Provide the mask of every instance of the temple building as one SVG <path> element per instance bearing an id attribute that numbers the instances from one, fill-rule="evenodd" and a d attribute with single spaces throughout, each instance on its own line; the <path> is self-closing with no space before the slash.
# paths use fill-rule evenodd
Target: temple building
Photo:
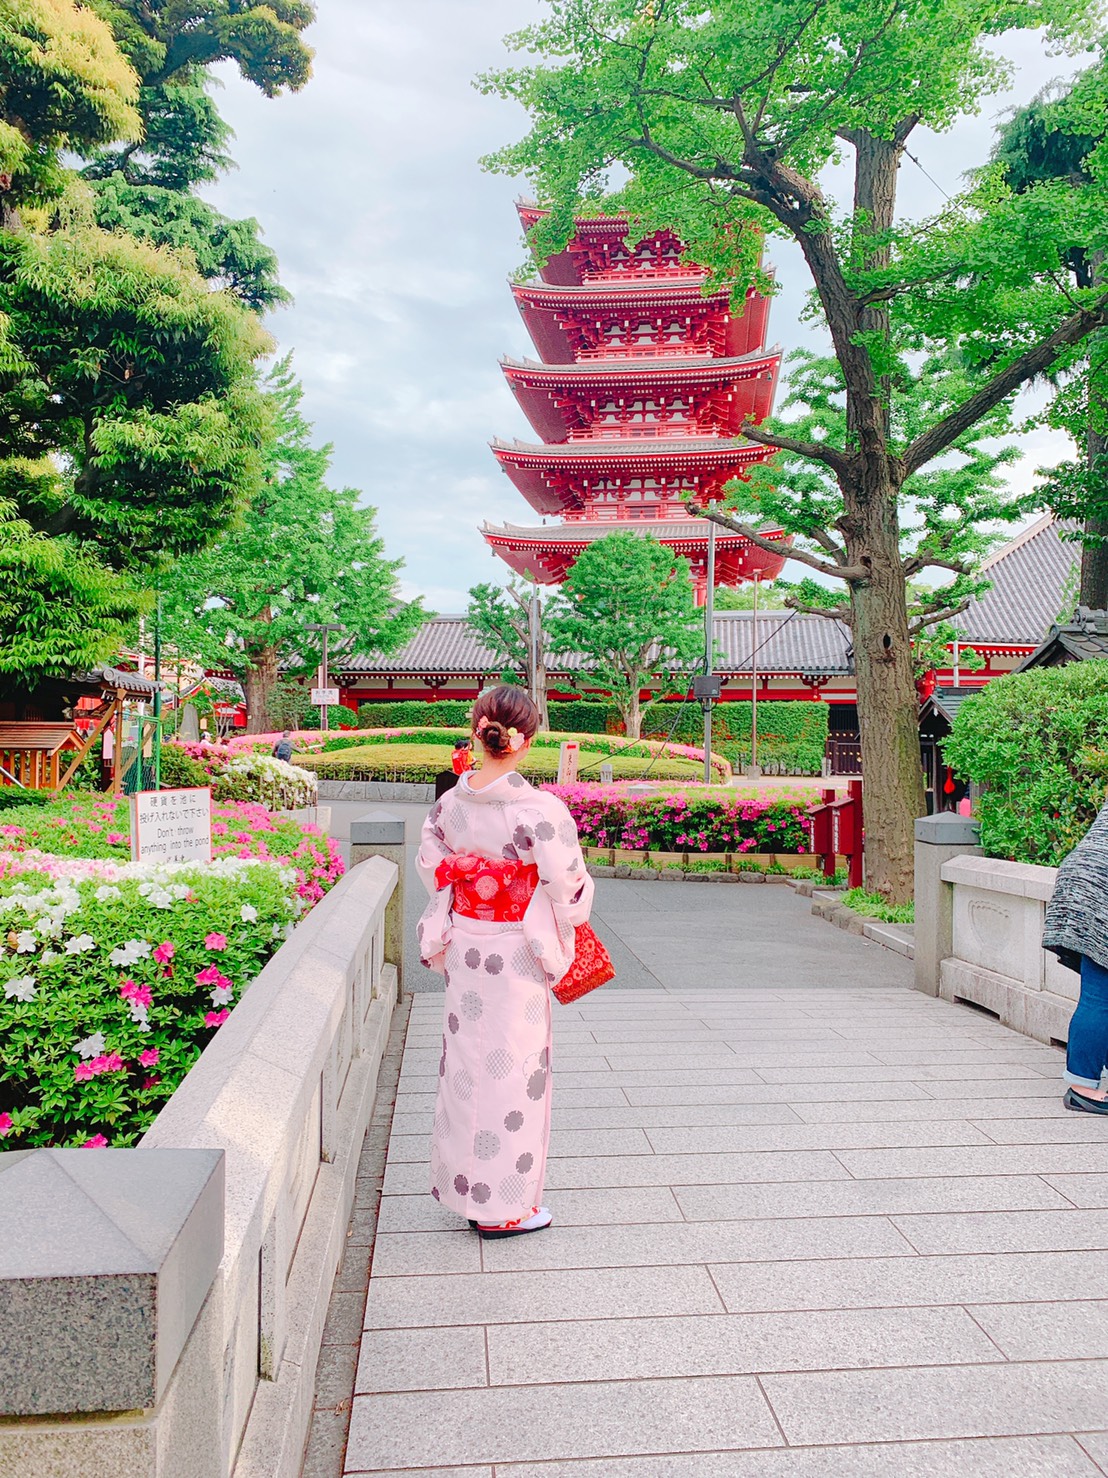
<path id="1" fill-rule="evenodd" d="M 706 596 L 710 525 L 687 509 L 690 498 L 701 506 L 722 497 L 726 483 L 774 453 L 740 435 L 744 421 L 760 422 L 772 408 L 781 359 L 779 348 L 764 348 L 769 306 L 766 296 L 751 289 L 740 312 L 733 311 L 727 292 L 705 293 L 706 272 L 682 259 L 680 242 L 664 231 L 630 246 L 624 221 L 580 218 L 573 241 L 542 268 L 539 281 L 512 285 L 515 300 L 540 359 L 504 359 L 505 377 L 539 441 L 493 441 L 496 460 L 543 524 L 484 526 L 482 533 L 493 551 L 517 574 L 542 584 L 560 584 L 587 543 L 619 530 L 649 534 L 689 561 L 698 603 Z M 716 583 L 734 586 L 747 578 L 775 579 L 785 560 L 758 548 L 743 536 L 716 529 Z M 518 207 L 525 232 L 540 218 L 539 207 L 526 203 Z"/>

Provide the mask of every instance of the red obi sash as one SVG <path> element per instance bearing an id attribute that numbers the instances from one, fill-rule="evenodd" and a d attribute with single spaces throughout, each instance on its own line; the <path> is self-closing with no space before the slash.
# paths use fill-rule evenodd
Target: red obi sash
<path id="1" fill-rule="evenodd" d="M 435 879 L 438 889 L 453 885 L 453 911 L 464 917 L 496 922 L 521 922 L 538 884 L 538 868 L 534 865 L 506 859 L 492 859 L 475 853 L 458 853 L 444 860 L 436 870 Z"/>

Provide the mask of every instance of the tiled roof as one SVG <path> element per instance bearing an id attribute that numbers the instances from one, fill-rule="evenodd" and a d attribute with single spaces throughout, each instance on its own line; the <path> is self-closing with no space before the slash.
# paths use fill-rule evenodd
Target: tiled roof
<path id="1" fill-rule="evenodd" d="M 669 545 L 677 541 L 698 540 L 707 541 L 710 530 L 707 520 L 666 518 L 633 520 L 584 520 L 543 526 L 485 525 L 482 532 L 504 539 L 541 544 L 581 544 L 602 539 L 616 532 L 627 532 L 651 536 Z M 719 546 L 749 542 L 744 535 L 720 528 L 717 537 Z M 778 534 L 779 530 L 767 529 L 767 535 Z"/>
<path id="2" fill-rule="evenodd" d="M 738 453 L 765 452 L 764 447 L 739 437 L 674 438 L 648 437 L 638 438 L 622 437 L 606 441 L 600 439 L 550 444 L 530 443 L 519 440 L 494 437 L 489 444 L 494 450 L 533 457 L 552 462 L 595 461 L 619 461 L 638 458 L 653 459 L 674 456 L 695 456 L 699 461 L 706 456 L 719 458 Z"/>
<path id="3" fill-rule="evenodd" d="M 1039 666 L 1059 665 L 1068 661 L 1108 659 L 1108 612 L 1092 611 L 1083 607 L 1078 609 L 1074 620 L 1063 625 L 1053 625 L 1044 643 L 1021 664 L 1020 671 Z"/>
<path id="4" fill-rule="evenodd" d="M 1038 645 L 1059 617 L 1081 557 L 1081 544 L 1061 537 L 1070 525 L 1058 523 L 1052 515 L 1045 516 L 988 559 L 981 569 L 992 587 L 953 622 L 967 640 L 993 644 Z M 1068 598 L 1071 606 L 1076 598 L 1076 589 Z"/>
<path id="5" fill-rule="evenodd" d="M 503 664 L 472 634 L 463 616 L 441 616 L 428 621 L 402 650 L 391 656 L 352 657 L 335 666 L 335 671 L 343 674 L 432 675 L 486 675 L 499 673 Z M 820 675 L 850 674 L 853 670 L 847 631 L 839 622 L 823 618 L 776 611 L 758 614 L 758 667 L 760 671 Z M 722 656 L 717 669 L 723 672 L 749 672 L 753 630 L 752 612 L 724 612 L 716 616 L 714 626 L 717 646 Z M 564 662 L 551 661 L 551 672 L 577 670 L 582 663 L 575 657 Z"/>
<path id="6" fill-rule="evenodd" d="M 524 357 L 503 356 L 500 362 L 505 369 L 531 372 L 539 378 L 592 380 L 607 379 L 622 380 L 638 376 L 651 380 L 665 379 L 672 373 L 693 376 L 699 373 L 717 379 L 724 379 L 733 371 L 778 360 L 783 352 L 779 344 L 768 349 L 762 348 L 740 356 L 724 357 L 693 356 L 687 357 L 674 356 L 605 360 L 589 360 L 555 364 Z"/>
<path id="7" fill-rule="evenodd" d="M 933 709 L 950 723 L 964 702 L 980 691 L 980 687 L 956 687 L 942 686 L 935 688 L 923 706 L 922 714 L 926 714 L 929 707 Z"/>

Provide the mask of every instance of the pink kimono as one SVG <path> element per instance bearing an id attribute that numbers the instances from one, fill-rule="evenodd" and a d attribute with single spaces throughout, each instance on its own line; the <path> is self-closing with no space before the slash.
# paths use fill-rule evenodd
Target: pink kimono
<path id="1" fill-rule="evenodd" d="M 583 861 L 575 823 L 561 799 L 534 787 L 513 771 L 483 789 L 472 789 L 468 773 L 432 808 L 424 825 L 417 865 L 431 898 L 418 926 L 422 962 L 446 976 L 445 1013 L 431 1156 L 431 1195 L 461 1216 L 493 1225 L 528 1216 L 542 1201 L 551 1099 L 551 1027 L 549 986 L 561 979 L 572 963 L 575 926 L 587 920 L 595 887 Z M 540 882 L 519 924 L 463 917 L 452 912 L 453 886 L 436 889 L 435 872 L 444 858 L 466 852 L 536 864 Z"/>

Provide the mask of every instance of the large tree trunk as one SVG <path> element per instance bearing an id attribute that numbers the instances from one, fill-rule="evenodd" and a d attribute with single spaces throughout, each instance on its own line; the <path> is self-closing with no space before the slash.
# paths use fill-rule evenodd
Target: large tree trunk
<path id="1" fill-rule="evenodd" d="M 1093 538 L 1084 542 L 1082 550 L 1080 584 L 1080 604 L 1094 610 L 1108 610 L 1108 521 L 1089 517 L 1084 528 Z M 1108 456 L 1108 437 L 1090 428 L 1086 438 L 1086 464 L 1091 474 L 1101 474 Z"/>
<path id="2" fill-rule="evenodd" d="M 631 687 L 619 705 L 625 726 L 627 737 L 637 740 L 641 737 L 642 714 L 640 696 L 640 688 L 636 682 Z"/>
<path id="3" fill-rule="evenodd" d="M 270 732 L 272 728 L 270 709 L 271 699 L 277 688 L 278 676 L 278 655 L 275 647 L 266 647 L 253 654 L 251 664 L 246 673 L 244 684 L 247 707 L 247 718 L 246 733 L 251 734 Z"/>
<path id="4" fill-rule="evenodd" d="M 918 703 L 904 579 L 899 548 L 896 490 L 889 485 L 866 488 L 863 496 L 851 500 L 857 509 L 854 537 L 848 540 L 852 563 L 863 564 L 871 571 L 868 581 L 856 583 L 851 590 L 853 639 L 864 789 L 863 799 L 866 840 L 867 887 L 896 904 L 910 901 L 913 896 L 915 819 L 924 814 L 925 796 L 919 744 Z"/>

